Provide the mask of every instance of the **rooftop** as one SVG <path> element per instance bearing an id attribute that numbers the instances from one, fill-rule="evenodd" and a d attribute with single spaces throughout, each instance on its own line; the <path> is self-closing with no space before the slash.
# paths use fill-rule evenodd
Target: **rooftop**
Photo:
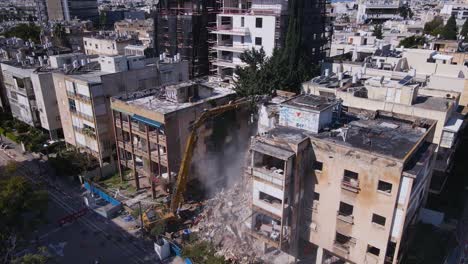
<path id="1" fill-rule="evenodd" d="M 282 105 L 295 107 L 304 110 L 310 110 L 319 112 L 324 110 L 335 105 L 337 101 L 333 99 L 327 97 L 311 95 L 305 95 L 305 94 L 293 98 L 284 102 Z"/>
<path id="2" fill-rule="evenodd" d="M 337 129 L 325 132 L 322 132 L 317 135 L 310 136 L 329 141 L 350 147 L 359 149 L 401 160 L 405 159 L 406 155 L 410 153 L 415 145 L 424 137 L 428 129 L 433 123 L 432 121 L 426 121 L 418 125 L 404 121 L 390 118 L 378 117 L 378 118 L 366 120 L 359 119 L 343 125 Z"/>
<path id="3" fill-rule="evenodd" d="M 160 88 L 148 89 L 149 90 L 135 92 L 128 95 L 123 95 L 115 97 L 112 99 L 123 101 L 127 104 L 164 114 L 168 114 L 206 102 L 210 100 L 217 99 L 230 95 L 234 95 L 235 93 L 231 88 L 221 83 L 208 82 L 204 81 L 190 81 L 179 84 L 168 86 L 164 88 Z M 167 90 L 182 88 L 189 87 L 196 89 L 205 89 L 210 90 L 210 95 L 205 95 L 201 94 L 196 98 L 192 98 L 183 102 L 179 102 L 171 98 L 167 95 Z"/>

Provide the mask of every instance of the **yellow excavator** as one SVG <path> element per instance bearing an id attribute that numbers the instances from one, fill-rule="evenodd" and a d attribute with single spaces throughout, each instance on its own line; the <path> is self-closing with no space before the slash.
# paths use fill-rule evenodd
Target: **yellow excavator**
<path id="1" fill-rule="evenodd" d="M 159 208 L 146 211 L 143 215 L 143 221 L 145 229 L 150 230 L 156 225 L 166 223 L 174 220 L 177 218 L 176 213 L 178 209 L 183 203 L 183 197 L 187 186 L 189 170 L 192 160 L 198 137 L 198 129 L 208 120 L 229 111 L 235 110 L 244 105 L 248 104 L 250 101 L 246 99 L 241 99 L 230 103 L 205 110 L 196 121 L 192 124 L 190 133 L 186 143 L 183 158 L 179 170 L 174 190 L 172 196 L 169 208 Z"/>

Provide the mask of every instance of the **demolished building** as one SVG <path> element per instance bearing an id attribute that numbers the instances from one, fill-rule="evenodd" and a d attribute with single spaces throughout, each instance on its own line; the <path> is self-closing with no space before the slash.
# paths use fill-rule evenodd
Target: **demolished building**
<path id="1" fill-rule="evenodd" d="M 435 121 L 408 116 L 393 117 L 389 112 L 353 111 L 344 113 L 338 100 L 312 95 L 301 95 L 281 103 L 278 115 L 278 125 L 267 132 L 253 138 L 250 146 L 251 158 L 247 172 L 252 178 L 252 217 L 247 222 L 250 227 L 250 234 L 271 247 L 278 248 L 296 258 L 313 263 L 325 261 L 342 261 L 356 263 L 397 263 L 404 252 L 405 243 L 409 228 L 416 220 L 418 211 L 424 203 L 434 162 L 434 153 L 436 145 L 432 143 L 435 129 Z"/>

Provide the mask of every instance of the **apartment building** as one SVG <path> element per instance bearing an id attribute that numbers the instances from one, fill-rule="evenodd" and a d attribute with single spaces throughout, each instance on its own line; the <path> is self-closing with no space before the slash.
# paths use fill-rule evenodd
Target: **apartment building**
<path id="1" fill-rule="evenodd" d="M 137 36 L 138 40 L 141 41 L 144 46 L 149 47 L 153 47 L 154 27 L 152 18 L 145 20 L 124 20 L 114 23 L 115 32 L 119 33 L 123 35 L 132 35 Z"/>
<path id="2" fill-rule="evenodd" d="M 235 97 L 235 92 L 224 84 L 196 80 L 168 86 L 161 88 L 136 92 L 111 98 L 111 104 L 119 165 L 119 171 L 122 177 L 123 171 L 130 170 L 134 176 L 134 182 L 137 189 L 144 188 L 149 188 L 154 198 L 157 194 L 167 194 L 165 188 L 157 187 L 170 183 L 174 183 L 175 177 L 179 170 L 181 160 L 184 154 L 186 141 L 190 132 L 190 125 L 207 109 L 227 103 Z M 208 125 L 198 130 L 197 150 L 194 155 L 196 158 L 198 152 L 206 154 L 206 147 L 209 136 Z M 209 181 L 215 181 L 217 175 L 210 175 Z M 191 173 L 191 177 L 195 177 L 195 173 Z"/>
<path id="3" fill-rule="evenodd" d="M 404 253 L 411 224 L 416 221 L 418 212 L 425 200 L 434 158 L 435 146 L 432 142 L 436 122 L 409 116 L 394 117 L 390 112 L 354 111 L 343 112 L 338 100 L 312 95 L 300 95 L 279 104 L 278 125 L 251 140 L 251 159 L 248 173 L 252 178 L 252 202 L 251 235 L 262 241 L 269 247 L 278 248 L 307 263 L 397 263 Z"/>
<path id="4" fill-rule="evenodd" d="M 210 32 L 216 36 L 216 43 L 212 50 L 212 55 L 210 72 L 224 78 L 232 78 L 234 69 L 238 66 L 244 66 L 239 57 L 244 51 L 254 48 L 257 49 L 263 48 L 267 56 L 272 56 L 274 48 L 280 48 L 284 45 L 288 24 L 288 1 L 280 0 L 273 0 L 234 1 L 224 0 L 223 5 L 222 12 L 216 16 L 216 27 Z M 325 58 L 328 50 L 328 42 L 330 35 L 326 13 L 326 7 L 327 1 L 317 0 L 312 1 L 304 1 L 301 11 L 303 16 L 308 18 L 302 26 L 305 46 L 306 50 L 315 61 Z"/>
<path id="5" fill-rule="evenodd" d="M 459 133 L 464 125 L 464 117 L 458 110 L 458 103 L 460 99 L 460 93 L 441 89 L 437 90 L 423 85 L 427 80 L 426 76 L 417 74 L 413 77 L 407 73 L 402 72 L 368 68 L 354 68 L 350 65 L 334 64 L 333 69 L 336 74 L 320 76 L 315 78 L 311 81 L 303 84 L 304 92 L 310 94 L 335 97 L 341 99 L 344 107 L 359 109 L 364 109 L 372 111 L 387 111 L 392 113 L 396 116 L 401 115 L 408 115 L 423 119 L 436 121 L 433 139 L 433 143 L 437 145 L 437 157 L 430 190 L 434 193 L 440 193 L 444 186 L 453 164 L 452 157 L 458 145 Z M 349 70 L 344 72 L 344 67 Z"/>
<path id="6" fill-rule="evenodd" d="M 173 57 L 179 53 L 181 59 L 189 61 L 189 67 L 190 79 L 208 75 L 209 73 L 209 46 L 213 46 L 214 38 L 208 32 L 208 28 L 216 26 L 216 15 L 219 11 L 219 1 L 215 0 L 206 0 L 194 1 L 190 0 L 178 1 L 172 1 L 167 0 L 163 1 L 159 1 L 157 5 L 157 10 L 154 15 L 154 34 L 156 54 L 166 53 L 168 57 Z"/>
<path id="7" fill-rule="evenodd" d="M 370 21 L 374 22 L 378 22 L 380 23 L 389 20 L 401 19 L 399 8 L 403 5 L 403 1 L 399 0 L 359 0 L 358 5 L 357 22 L 361 24 L 366 23 Z"/>
<path id="8" fill-rule="evenodd" d="M 102 55 L 106 56 L 125 55 L 125 46 L 136 44 L 136 40 L 133 36 L 129 35 L 125 35 L 117 34 L 114 32 L 105 32 L 101 31 L 99 34 L 89 37 L 83 37 L 83 42 L 85 54 L 90 55 Z"/>
<path id="9" fill-rule="evenodd" d="M 62 21 L 70 21 L 75 19 L 86 20 L 91 20 L 96 26 L 99 22 L 98 1 L 96 0 L 46 0 L 47 6 L 47 12 L 49 20 Z"/>
<path id="10" fill-rule="evenodd" d="M 69 144 L 89 153 L 96 157 L 101 163 L 110 162 L 114 148 L 114 136 L 109 97 L 124 93 L 156 87 L 162 84 L 174 83 L 188 79 L 187 62 L 175 62 L 171 63 L 161 62 L 159 66 L 151 61 L 147 61 L 144 56 L 109 56 L 99 58 L 98 61 L 82 62 L 75 61 L 72 66 L 68 65 L 60 72 L 53 72 L 53 78 L 65 141 Z"/>
<path id="11" fill-rule="evenodd" d="M 8 1 L 4 1 L 0 2 L 0 10 L 2 13 L 3 18 L 2 21 L 9 21 L 7 20 L 16 21 L 28 21 L 32 20 L 42 22 L 47 22 L 48 17 L 47 16 L 46 4 L 46 0 L 12 0 Z"/>
<path id="12" fill-rule="evenodd" d="M 60 118 L 52 76 L 53 72 L 64 65 L 67 61 L 64 57 L 71 58 L 82 58 L 82 54 L 68 54 L 64 55 L 52 56 L 47 59 L 47 56 L 38 58 L 30 57 L 26 60 L 14 61 L 9 61 L 1 63 L 2 74 L 8 100 L 13 117 L 29 125 L 47 130 L 51 139 L 57 139 L 62 137 L 62 132 Z"/>

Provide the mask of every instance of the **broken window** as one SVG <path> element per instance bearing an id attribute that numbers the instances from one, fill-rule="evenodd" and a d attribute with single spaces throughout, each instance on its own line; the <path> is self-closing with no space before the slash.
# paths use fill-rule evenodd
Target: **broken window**
<path id="1" fill-rule="evenodd" d="M 359 186 L 358 173 L 352 171 L 346 170 L 344 170 L 343 182 L 342 182 L 344 187 L 348 187 L 350 188 L 357 189 Z"/>
<path id="2" fill-rule="evenodd" d="M 373 246 L 369 245 L 368 245 L 367 249 L 367 253 L 374 254 L 372 255 L 379 256 L 380 252 L 380 249 L 377 248 Z"/>
<path id="3" fill-rule="evenodd" d="M 284 173 L 285 161 L 268 155 L 257 152 L 255 152 L 254 155 L 254 167 L 261 168 L 279 174 L 283 175 Z"/>
<path id="4" fill-rule="evenodd" d="M 379 180 L 378 185 L 378 190 L 386 193 L 391 193 L 392 189 L 392 184 L 384 181 Z"/>
<path id="5" fill-rule="evenodd" d="M 278 205 L 280 206 L 282 202 L 281 200 L 277 198 L 263 192 L 259 192 L 259 199 L 264 202 L 274 205 Z"/>
<path id="6" fill-rule="evenodd" d="M 314 166 L 314 170 L 321 171 L 322 171 L 323 167 L 323 163 L 318 161 L 314 161 L 313 168 Z"/>
<path id="7" fill-rule="evenodd" d="M 373 214 L 372 219 L 372 223 L 379 224 L 377 225 L 385 226 L 386 218 L 382 216 L 375 214 Z"/>

